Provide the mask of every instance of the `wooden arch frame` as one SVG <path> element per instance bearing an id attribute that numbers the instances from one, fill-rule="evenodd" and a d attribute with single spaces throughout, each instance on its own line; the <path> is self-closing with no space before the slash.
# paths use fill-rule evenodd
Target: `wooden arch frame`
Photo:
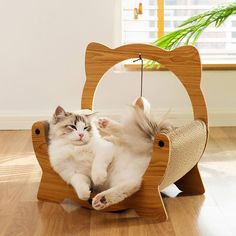
<path id="1" fill-rule="evenodd" d="M 135 58 L 141 53 L 142 57 L 148 59 L 158 62 L 163 65 L 169 70 L 173 72 L 185 88 L 190 98 L 193 107 L 194 119 L 199 119 L 204 121 L 208 126 L 208 119 L 206 105 L 200 86 L 201 80 L 201 70 L 202 72 L 200 57 L 196 48 L 192 46 L 183 46 L 171 51 L 167 51 L 151 45 L 143 44 L 130 44 L 119 47 L 115 49 L 111 49 L 99 43 L 90 43 L 87 48 L 85 61 L 86 69 L 86 80 L 82 95 L 81 105 L 82 109 L 92 109 L 94 96 L 98 83 L 106 72 L 111 68 L 118 63 L 128 59 Z"/>
<path id="2" fill-rule="evenodd" d="M 207 109 L 200 86 L 201 78 L 201 67 L 200 58 L 197 50 L 191 46 L 186 46 L 178 48 L 172 51 L 165 51 L 154 46 L 141 44 L 132 44 L 119 47 L 115 49 L 111 49 L 103 45 L 96 43 L 92 43 L 88 45 L 86 52 L 86 72 L 87 78 L 84 87 L 81 104 L 82 108 L 92 109 L 94 94 L 100 80 L 107 70 L 116 64 L 124 60 L 131 58 L 137 58 L 140 52 L 143 58 L 145 58 L 157 61 L 174 73 L 186 89 L 190 98 L 192 104 L 194 115 L 194 119 L 200 119 L 204 121 L 208 130 Z M 160 192 L 159 187 L 164 177 L 169 161 L 170 151 L 169 147 L 170 143 L 168 136 L 164 134 L 158 134 L 155 138 L 152 156 L 148 167 L 143 177 L 142 185 L 140 190 L 122 202 L 104 209 L 104 211 L 115 211 L 130 208 L 134 208 L 139 215 L 153 218 L 159 221 L 163 221 L 167 219 L 167 215 Z M 42 169 L 42 176 L 38 192 L 38 199 L 49 201 L 60 202 L 67 198 L 77 201 L 83 206 L 92 209 L 89 202 L 80 200 L 71 186 L 66 184 L 56 172 L 52 168 L 49 161 L 48 150 L 48 134 L 49 126 L 48 122 L 35 122 L 32 128 L 32 137 L 34 150 L 39 163 Z M 186 193 L 197 194 L 204 194 L 204 190 L 197 164 L 180 179 L 174 183 L 178 188 Z"/>

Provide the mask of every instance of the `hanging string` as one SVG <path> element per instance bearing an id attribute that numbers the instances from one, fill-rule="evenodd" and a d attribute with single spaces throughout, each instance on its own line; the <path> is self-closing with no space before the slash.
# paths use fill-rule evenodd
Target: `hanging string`
<path id="1" fill-rule="evenodd" d="M 141 60 L 141 80 L 140 93 L 140 97 L 142 97 L 143 91 L 143 59 L 141 55 L 141 53 L 139 53 L 139 58 L 133 61 L 133 62 L 137 62 L 137 61 Z"/>

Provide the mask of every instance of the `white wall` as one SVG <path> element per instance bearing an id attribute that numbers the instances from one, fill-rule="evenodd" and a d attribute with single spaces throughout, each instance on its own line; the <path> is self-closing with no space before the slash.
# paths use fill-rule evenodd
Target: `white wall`
<path id="1" fill-rule="evenodd" d="M 0 0 L 0 27 L 1 31 L 0 46 L 0 129 L 29 128 L 34 120 L 43 119 L 51 114 L 55 107 L 60 104 L 69 110 L 78 110 L 80 106 L 80 98 L 85 79 L 84 62 L 84 57 L 86 46 L 90 41 L 97 41 L 112 47 L 117 39 L 116 17 L 119 10 L 115 4 L 116 0 L 82 1 L 72 0 L 68 1 L 64 0 Z M 236 84 L 236 71 L 217 71 L 215 72 L 204 72 L 202 85 L 210 113 L 210 121 L 212 125 L 236 125 L 236 99 L 235 92 Z M 158 111 L 167 111 L 170 107 L 174 117 L 186 116 L 190 110 L 187 95 L 173 75 L 168 72 L 149 72 L 145 74 L 144 94 Z M 139 93 L 139 74 L 135 72 L 128 72 L 113 70 L 106 74 L 96 94 L 95 108 L 103 111 L 112 110 L 119 110 L 132 101 Z"/>

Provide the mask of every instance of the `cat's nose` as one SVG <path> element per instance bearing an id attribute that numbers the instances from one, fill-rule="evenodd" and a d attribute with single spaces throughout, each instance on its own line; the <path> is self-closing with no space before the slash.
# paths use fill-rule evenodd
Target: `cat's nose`
<path id="1" fill-rule="evenodd" d="M 80 140 L 81 139 L 85 136 L 84 135 L 83 133 L 79 133 Z"/>

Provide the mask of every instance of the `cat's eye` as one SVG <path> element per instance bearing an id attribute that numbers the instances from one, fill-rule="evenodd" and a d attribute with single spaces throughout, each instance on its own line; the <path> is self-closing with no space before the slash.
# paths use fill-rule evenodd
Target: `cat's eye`
<path id="1" fill-rule="evenodd" d="M 74 125 L 68 125 L 68 127 L 73 128 L 71 129 L 77 130 L 76 126 Z"/>
<path id="2" fill-rule="evenodd" d="M 90 127 L 91 126 L 86 126 L 85 125 L 84 130 L 88 130 Z"/>

